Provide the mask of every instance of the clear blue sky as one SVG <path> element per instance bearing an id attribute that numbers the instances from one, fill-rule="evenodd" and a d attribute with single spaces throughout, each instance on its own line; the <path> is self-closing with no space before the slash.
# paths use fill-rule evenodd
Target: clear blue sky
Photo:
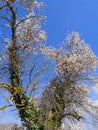
<path id="1" fill-rule="evenodd" d="M 84 40 L 89 44 L 97 56 L 98 56 L 98 0 L 39 0 L 46 4 L 46 6 L 43 12 L 47 17 L 46 25 L 44 25 L 44 29 L 46 30 L 48 38 L 48 45 L 52 45 L 56 47 L 57 45 L 63 42 L 67 34 L 73 31 L 78 31 L 81 35 Z M 8 112 L 3 120 L 4 121 L 9 121 L 15 120 L 14 116 L 16 115 L 12 116 L 10 115 L 13 113 L 10 113 Z M 8 119 L 9 117 L 10 119 L 10 120 Z"/>
<path id="2" fill-rule="evenodd" d="M 58 46 L 57 45 L 58 43 L 62 43 L 65 38 L 67 34 L 73 31 L 78 31 L 81 35 L 84 40 L 89 44 L 90 44 L 91 48 L 92 48 L 96 55 L 98 55 L 98 49 L 97 51 L 98 45 L 98 0 L 43 0 L 44 3 L 46 3 L 45 14 L 47 17 L 46 27 L 46 31 L 48 36 L 48 45 Z"/>

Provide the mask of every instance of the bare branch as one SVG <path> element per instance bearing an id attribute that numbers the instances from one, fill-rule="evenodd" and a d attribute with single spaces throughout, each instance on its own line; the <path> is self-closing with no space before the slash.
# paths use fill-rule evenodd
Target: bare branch
<path id="1" fill-rule="evenodd" d="M 2 10 L 5 6 L 6 8 L 7 4 L 2 6 L 1 5 L 0 10 Z"/>

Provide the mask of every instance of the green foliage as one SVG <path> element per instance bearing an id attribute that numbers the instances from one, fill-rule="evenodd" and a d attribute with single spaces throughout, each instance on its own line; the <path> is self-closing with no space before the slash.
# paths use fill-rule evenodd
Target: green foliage
<path id="1" fill-rule="evenodd" d="M 17 101 L 16 99 L 15 102 L 16 100 L 16 104 L 18 100 L 18 103 L 19 103 L 19 99 L 20 101 L 22 105 L 23 104 L 25 105 L 23 106 L 16 106 L 19 112 L 19 117 L 20 117 L 23 124 L 23 126 L 27 128 L 27 130 L 43 130 L 42 117 L 42 113 L 40 109 L 38 108 L 37 110 L 34 106 L 34 104 L 29 101 L 29 97 L 22 93 L 20 93 L 20 100 L 19 97 Z"/>

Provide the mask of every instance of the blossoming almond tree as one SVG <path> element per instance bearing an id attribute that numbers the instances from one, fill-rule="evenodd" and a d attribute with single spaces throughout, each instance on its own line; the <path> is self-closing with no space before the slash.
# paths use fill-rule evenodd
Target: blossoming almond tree
<path id="1" fill-rule="evenodd" d="M 96 117 L 98 120 L 97 110 L 98 112 L 98 105 L 93 105 L 94 101 L 92 101 L 88 95 L 91 86 L 93 86 L 97 78 L 94 72 L 96 72 L 96 69 L 98 65 L 98 60 L 90 48 L 88 44 L 86 44 L 82 39 L 81 41 L 80 36 L 78 32 L 73 32 L 67 36 L 66 40 L 63 44 L 61 48 L 57 50 L 58 49 L 47 47 L 43 47 L 45 48 L 41 49 L 42 53 L 46 55 L 54 60 L 56 66 L 55 70 L 56 72 L 56 76 L 50 83 L 43 92 L 42 101 L 43 116 L 45 120 L 46 129 L 52 129 L 50 130 L 55 129 L 55 130 L 61 126 L 61 122 L 63 121 L 63 125 L 65 121 L 65 127 L 62 127 L 62 129 L 76 130 L 76 129 L 80 130 L 80 126 L 77 121 L 81 121 L 81 120 L 85 121 L 86 117 L 91 116 L 93 120 L 94 118 L 95 120 L 95 115 L 97 115 Z M 82 126 L 81 129 L 83 129 Z"/>
<path id="2" fill-rule="evenodd" d="M 2 33 L 0 40 L 1 38 L 0 53 L 1 59 L 0 64 L 0 68 L 1 78 L 3 75 L 4 82 L 0 82 L 1 92 L 1 94 L 3 90 L 8 91 L 10 92 L 10 96 L 7 100 L 9 104 L 3 107 L 1 107 L 1 111 L 10 106 L 14 106 L 18 109 L 19 117 L 20 117 L 23 124 L 28 130 L 37 130 L 42 129 L 42 127 L 40 109 L 35 109 L 33 99 L 31 98 L 34 91 L 39 82 L 39 80 L 38 76 L 43 72 L 45 67 L 43 58 L 42 57 L 40 53 L 38 53 L 38 48 L 42 48 L 44 41 L 45 43 L 46 37 L 45 33 L 41 28 L 41 21 L 42 21 L 44 17 L 40 15 L 38 10 L 36 10 L 37 14 L 34 13 L 34 9 L 40 8 L 43 4 L 42 2 L 38 2 L 35 0 L 0 0 L 0 17 L 1 35 Z M 29 79 L 29 81 L 27 85 L 26 84 Z M 13 101 L 13 103 L 9 101 L 9 100 Z M 39 62 L 39 58 L 41 59 Z M 4 92 L 3 95 L 4 97 Z M 9 94 L 5 95 L 6 96 Z"/>

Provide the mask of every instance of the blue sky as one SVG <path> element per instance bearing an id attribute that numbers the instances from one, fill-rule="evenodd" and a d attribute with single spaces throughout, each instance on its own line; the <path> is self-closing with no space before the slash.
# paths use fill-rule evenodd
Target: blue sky
<path id="1" fill-rule="evenodd" d="M 45 8 L 43 10 L 43 14 L 45 14 L 47 16 L 46 23 L 44 26 L 44 28 L 47 34 L 48 40 L 48 41 L 47 45 L 51 45 L 57 47 L 57 44 L 59 44 L 63 42 L 67 34 L 73 32 L 71 31 L 76 31 L 80 33 L 82 38 L 89 44 L 97 56 L 98 56 L 98 19 L 98 0 L 40 0 L 42 1 L 46 4 Z M 11 112 L 12 113 L 7 112 L 4 117 L 3 122 L 7 121 L 8 122 L 15 120 L 16 122 L 15 114 Z M 10 117 L 10 121 L 9 119 Z"/>
<path id="2" fill-rule="evenodd" d="M 47 16 L 47 19 L 45 27 L 48 37 L 48 45 L 58 46 L 56 45 L 59 44 L 63 42 L 68 32 L 69 33 L 73 31 L 76 31 L 80 33 L 82 38 L 89 44 L 97 56 L 98 56 L 98 50 L 97 52 L 98 44 L 98 0 L 43 0 L 43 2 L 47 5 L 44 11 L 46 16 Z"/>

